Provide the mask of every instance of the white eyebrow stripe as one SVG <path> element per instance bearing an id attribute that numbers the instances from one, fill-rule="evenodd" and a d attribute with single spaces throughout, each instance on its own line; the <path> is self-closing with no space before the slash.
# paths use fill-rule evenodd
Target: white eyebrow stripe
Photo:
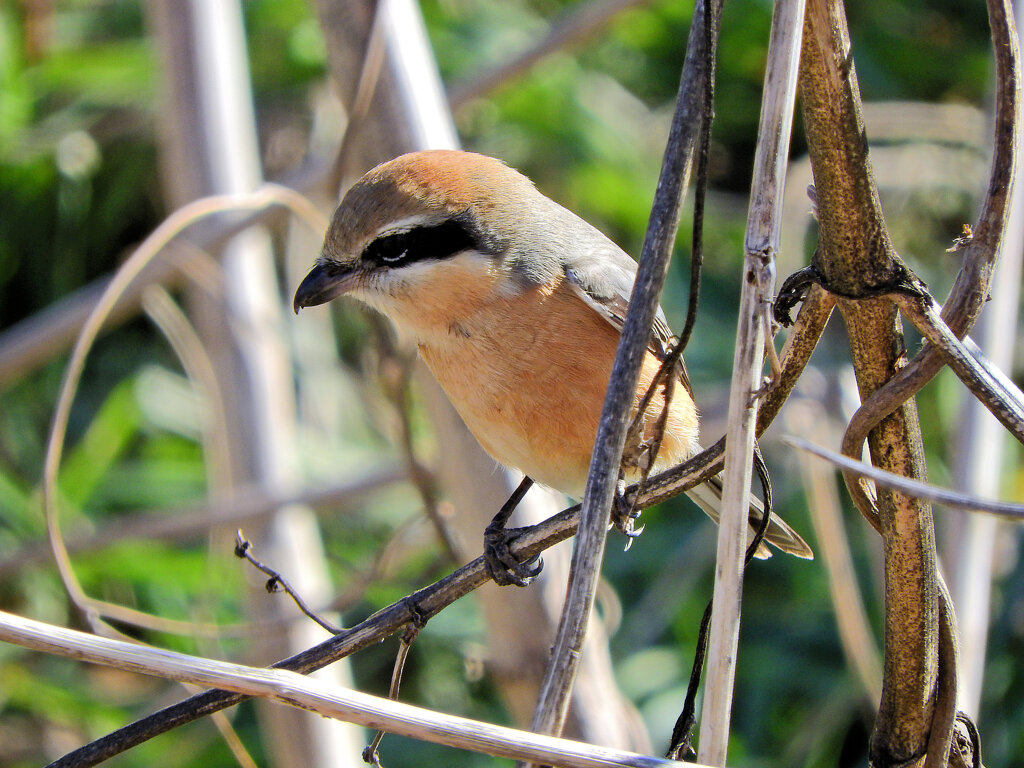
<path id="1" fill-rule="evenodd" d="M 415 215 L 389 222 L 375 232 L 370 241 L 371 242 L 381 237 L 396 234 L 407 232 L 421 226 L 433 226 L 442 222 L 446 217 L 438 215 L 417 214 Z"/>

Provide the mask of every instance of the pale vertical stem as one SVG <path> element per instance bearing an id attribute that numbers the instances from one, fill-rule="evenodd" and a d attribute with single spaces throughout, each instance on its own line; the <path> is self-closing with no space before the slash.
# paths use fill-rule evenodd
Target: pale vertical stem
<path id="1" fill-rule="evenodd" d="M 979 714 L 988 634 L 993 553 L 999 521 L 991 516 L 952 511 L 957 517 L 950 526 L 956 533 L 950 540 L 947 551 L 950 568 L 950 588 L 958 618 L 961 640 L 960 668 L 962 679 L 958 692 L 958 707 L 976 719 Z M 1000 259 L 997 265 L 998 277 L 992 284 L 991 299 L 976 325 L 974 335 L 989 360 L 1001 370 L 1012 371 L 1016 334 L 1008 331 L 1016 327 L 1024 249 L 1024 166 L 1018 163 Z M 1006 439 L 1004 429 L 977 398 L 967 395 L 958 432 L 964 438 L 957 455 L 956 484 L 958 489 L 979 496 L 998 497 Z M 1014 4 L 1018 31 L 1024 22 L 1024 2 L 1017 0 Z"/>
<path id="2" fill-rule="evenodd" d="M 270 496 L 288 495 L 297 483 L 295 407 L 279 289 L 270 242 L 264 230 L 248 228 L 230 240 L 221 251 L 225 295 L 215 302 L 197 293 L 190 303 L 205 343 L 210 347 L 224 396 L 221 406 L 227 413 L 230 468 L 219 477 L 218 490 L 227 494 L 240 485 L 254 484 Z M 165 82 L 164 154 L 171 196 L 177 204 L 202 195 L 252 192 L 263 182 L 241 12 L 238 0 L 193 0 L 185 4 L 166 1 L 150 6 L 169 64 Z M 315 517 L 306 505 L 292 504 L 278 508 L 259 530 L 249 532 L 311 604 L 325 604 L 331 592 Z M 315 718 L 263 709 L 261 713 L 269 750 L 277 764 L 326 765 L 356 754 L 353 730 Z M 260 653 L 274 658 L 307 647 L 323 638 L 323 632 L 309 623 L 299 623 L 265 638 Z M 250 603 L 256 615 L 273 619 L 293 610 L 285 601 L 271 600 L 265 594 Z M 219 532 L 222 551 L 230 553 L 230 540 Z M 324 674 L 343 682 L 342 667 Z"/>
<path id="3" fill-rule="evenodd" d="M 757 406 L 765 338 L 765 318 L 773 294 L 775 274 L 774 255 L 778 248 L 786 165 L 793 116 L 804 7 L 803 0 L 777 0 L 773 16 L 745 245 L 744 271 L 729 406 L 722 513 L 718 533 L 716 577 L 710 633 L 706 684 L 701 723 L 698 762 L 724 767 L 726 760 L 739 629 L 743 560 L 746 535 Z"/>
<path id="4" fill-rule="evenodd" d="M 388 46 L 388 53 L 394 63 L 393 71 L 396 79 L 394 93 L 403 105 L 412 134 L 412 145 L 405 150 L 435 148 L 458 148 L 459 141 L 425 28 L 418 4 L 412 0 L 380 0 L 384 33 Z"/>

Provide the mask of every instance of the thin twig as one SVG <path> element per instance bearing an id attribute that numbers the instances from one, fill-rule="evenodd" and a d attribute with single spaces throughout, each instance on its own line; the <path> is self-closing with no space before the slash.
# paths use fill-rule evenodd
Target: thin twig
<path id="1" fill-rule="evenodd" d="M 962 682 L 959 688 L 960 707 L 973 715 L 980 713 L 989 625 L 992 614 L 992 583 L 999 525 L 997 521 L 972 515 L 964 515 L 951 521 L 947 533 L 945 559 L 951 595 L 956 609 L 962 644 L 960 667 Z M 992 299 L 973 330 L 984 353 L 996 369 L 1012 370 L 1017 336 L 1005 330 L 1016 326 L 1021 292 L 1021 276 L 1024 263 L 1024 167 L 1018 162 L 1002 251 L 991 290 Z M 999 494 L 1007 445 L 997 421 L 984 412 L 984 405 L 970 398 L 963 406 L 953 432 L 959 439 L 947 454 L 954 462 L 955 483 L 961 489 L 975 494 L 992 495 Z M 1024 25 L 1024 4 L 1016 2 L 1018 30 Z M 973 342 L 966 335 L 963 340 L 970 352 Z M 980 745 L 975 751 L 975 760 L 980 758 Z"/>
<path id="2" fill-rule="evenodd" d="M 682 759 L 695 758 L 696 754 L 692 747 L 692 731 L 696 721 L 696 699 L 708 648 L 710 623 L 713 609 L 713 597 L 708 602 L 699 624 L 695 653 L 683 706 L 672 733 L 666 756 L 671 759 Z M 756 464 L 764 498 L 764 512 L 755 534 L 745 550 L 744 567 L 748 565 L 754 557 L 762 543 L 771 521 L 773 506 L 771 484 L 759 448 L 756 452 Z"/>
<path id="3" fill-rule="evenodd" d="M 400 640 L 399 647 L 393 669 L 388 695 L 388 699 L 392 701 L 398 701 L 401 681 L 410 650 L 423 625 L 418 622 L 413 622 L 408 625 Z M 380 767 L 378 748 L 384 735 L 385 730 L 378 730 L 368 746 L 363 750 L 363 761 Z"/>
<path id="4" fill-rule="evenodd" d="M 683 354 L 690 340 L 697 318 L 700 302 L 701 277 L 704 258 L 704 216 L 713 118 L 718 34 L 717 26 L 711 22 L 717 7 L 705 2 L 703 13 L 703 49 L 705 53 L 707 71 L 704 80 L 703 104 L 697 150 L 697 170 L 695 182 L 690 261 L 690 278 L 686 317 L 682 331 L 669 348 L 656 373 L 636 408 L 627 435 L 626 445 L 645 445 L 642 436 L 649 406 L 659 388 L 663 389 L 661 412 L 655 425 L 647 450 L 647 461 L 641 468 L 640 489 L 645 487 L 660 451 L 679 374 L 690 389 L 683 359 Z M 627 531 L 631 535 L 637 535 L 642 527 L 635 532 Z M 628 550 L 631 540 L 625 545 Z"/>
<path id="5" fill-rule="evenodd" d="M 302 613 L 330 634 L 338 635 L 342 629 L 323 618 L 310 608 L 302 597 L 281 573 L 256 559 L 252 552 L 252 546 L 240 528 L 236 533 L 236 542 L 234 552 L 236 556 L 246 560 L 256 568 L 269 577 L 265 587 L 268 593 L 283 591 L 293 600 Z"/>
<path id="6" fill-rule="evenodd" d="M 994 501 L 977 497 L 972 495 L 942 488 L 898 475 L 821 447 L 799 437 L 785 436 L 783 441 L 799 449 L 807 451 L 832 463 L 843 471 L 859 477 L 869 478 L 879 485 L 899 491 L 909 496 L 941 504 L 966 511 L 982 512 L 1010 520 L 1024 521 L 1024 504 Z"/>

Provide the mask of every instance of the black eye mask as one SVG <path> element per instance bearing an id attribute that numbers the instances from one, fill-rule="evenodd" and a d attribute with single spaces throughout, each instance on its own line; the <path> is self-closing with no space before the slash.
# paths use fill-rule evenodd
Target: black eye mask
<path id="1" fill-rule="evenodd" d="M 482 250 L 475 236 L 465 224 L 455 219 L 449 219 L 438 224 L 417 226 L 406 231 L 389 234 L 379 237 L 367 245 L 362 255 L 362 262 L 376 266 L 396 267 L 419 261 L 444 259 L 468 250 Z"/>

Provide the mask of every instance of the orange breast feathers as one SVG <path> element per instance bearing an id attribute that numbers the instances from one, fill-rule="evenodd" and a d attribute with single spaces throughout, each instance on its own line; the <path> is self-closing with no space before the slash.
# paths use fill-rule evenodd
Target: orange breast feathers
<path id="1" fill-rule="evenodd" d="M 473 309 L 457 318 L 446 315 L 444 328 L 417 335 L 421 355 L 478 441 L 499 462 L 519 469 L 537 481 L 577 498 L 582 498 L 597 426 L 620 334 L 563 280 L 557 286 L 533 286 L 504 297 L 497 291 L 484 301 L 460 302 Z M 697 448 L 697 415 L 693 401 L 684 387 L 676 386 L 663 442 L 654 471 L 665 469 L 688 458 Z M 661 364 L 649 351 L 645 358 L 634 405 L 634 411 Z M 660 390 L 649 405 L 645 439 L 650 439 L 664 400 Z"/>

